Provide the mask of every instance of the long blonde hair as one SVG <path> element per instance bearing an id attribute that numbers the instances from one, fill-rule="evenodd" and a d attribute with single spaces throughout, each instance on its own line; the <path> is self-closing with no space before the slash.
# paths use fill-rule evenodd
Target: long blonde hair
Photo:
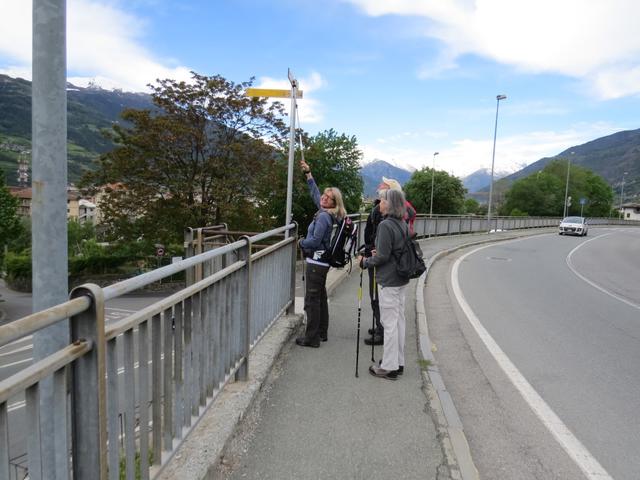
<path id="1" fill-rule="evenodd" d="M 324 210 L 330 213 L 339 220 L 344 219 L 347 215 L 342 196 L 341 191 L 336 187 L 328 187 L 324 189 L 324 193 L 331 192 L 334 200 L 335 206 L 332 208 L 328 208 Z"/>

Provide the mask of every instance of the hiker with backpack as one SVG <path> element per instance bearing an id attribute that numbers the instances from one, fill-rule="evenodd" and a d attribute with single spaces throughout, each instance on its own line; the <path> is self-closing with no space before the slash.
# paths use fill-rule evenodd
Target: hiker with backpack
<path id="1" fill-rule="evenodd" d="M 330 267 L 330 261 L 326 254 L 330 250 L 333 225 L 334 221 L 341 221 L 347 216 L 340 190 L 335 187 L 327 187 L 321 195 L 312 175 L 308 164 L 303 160 L 299 163 L 306 178 L 310 194 L 318 210 L 308 228 L 306 237 L 298 241 L 305 258 L 305 269 L 306 285 L 304 303 L 304 308 L 307 318 L 306 334 L 296 339 L 296 345 L 316 348 L 320 346 L 320 341 L 327 341 L 329 317 L 326 286 L 327 275 Z"/>
<path id="2" fill-rule="evenodd" d="M 369 293 L 375 326 L 371 328 L 368 332 L 371 336 L 364 340 L 365 344 L 370 345 L 383 345 L 384 341 L 383 332 L 384 331 L 380 320 L 379 297 L 376 283 L 374 278 L 375 272 L 373 268 L 368 270 L 369 282 Z M 373 209 L 367 218 L 364 234 L 365 252 L 365 257 L 371 257 L 371 251 L 375 248 L 375 239 L 378 226 L 383 218 L 379 206 L 379 199 L 376 199 Z M 416 211 L 412 204 L 405 199 L 405 203 L 406 211 L 402 218 L 408 223 L 410 235 L 414 236 L 413 227 L 413 223 L 416 217 Z M 383 176 L 382 181 L 377 188 L 378 194 L 386 190 L 396 190 L 402 192 L 402 188 L 399 182 L 394 179 L 387 178 Z"/>
<path id="3" fill-rule="evenodd" d="M 372 251 L 372 257 L 359 256 L 360 268 L 376 269 L 376 280 L 379 287 L 379 296 L 380 318 L 384 335 L 383 357 L 379 365 L 372 365 L 368 372 L 377 377 L 395 380 L 404 372 L 405 322 L 405 306 L 406 288 L 410 278 L 399 275 L 397 269 L 398 260 L 402 254 L 409 235 L 408 225 L 403 219 L 406 213 L 405 198 L 401 191 L 390 189 L 380 191 L 380 200 L 379 209 L 384 218 L 378 226 L 375 241 L 375 247 Z"/>

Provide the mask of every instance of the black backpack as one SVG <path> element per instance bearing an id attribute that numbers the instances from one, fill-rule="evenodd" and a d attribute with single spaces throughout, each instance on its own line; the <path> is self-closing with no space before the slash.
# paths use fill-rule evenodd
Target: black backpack
<path id="1" fill-rule="evenodd" d="M 329 263 L 330 266 L 336 268 L 342 268 L 346 265 L 351 263 L 351 256 L 355 254 L 357 243 L 357 226 L 348 216 L 338 222 L 332 214 L 332 221 L 338 225 L 333 232 L 329 247 L 322 256 L 321 261 Z"/>
<path id="2" fill-rule="evenodd" d="M 402 279 L 412 279 L 420 277 L 426 270 L 426 266 L 423 259 L 423 253 L 418 243 L 408 235 L 406 235 L 401 231 L 404 242 L 401 251 L 399 255 L 394 257 L 396 261 L 396 272 Z"/>

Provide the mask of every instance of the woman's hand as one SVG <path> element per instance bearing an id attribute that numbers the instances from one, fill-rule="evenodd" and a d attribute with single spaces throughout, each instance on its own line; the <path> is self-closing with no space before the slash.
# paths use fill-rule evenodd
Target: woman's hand
<path id="1" fill-rule="evenodd" d="M 308 172 L 310 171 L 310 167 L 309 166 L 304 160 L 300 160 L 300 166 L 303 172 Z"/>

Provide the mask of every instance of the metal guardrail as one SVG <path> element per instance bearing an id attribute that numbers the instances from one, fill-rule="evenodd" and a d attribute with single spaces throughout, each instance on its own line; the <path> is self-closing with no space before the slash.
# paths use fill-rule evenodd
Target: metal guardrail
<path id="1" fill-rule="evenodd" d="M 0 480 L 16 478 L 16 468 L 10 461 L 9 400 L 22 392 L 25 396 L 27 429 L 26 449 L 29 478 L 35 480 L 47 478 L 47 472 L 56 471 L 56 478 L 95 479 L 119 479 L 121 467 L 127 479 L 136 479 L 136 467 L 142 479 L 155 478 L 228 381 L 247 379 L 248 354 L 282 313 L 294 306 L 297 225 L 292 225 L 235 240 L 222 232 L 227 226 L 214 227 L 187 238 L 185 247 L 192 257 L 104 288 L 89 284 L 73 289 L 69 301 L 0 327 L 0 347 L 70 317 L 71 344 L 0 382 Z M 418 215 L 413 228 L 420 237 L 557 226 L 561 218 L 493 217 L 489 226 L 486 217 Z M 104 323 L 105 302 L 182 271 L 187 271 L 187 287 L 107 327 Z M 40 436 L 40 382 L 52 380 L 57 412 L 54 438 Z M 602 218 L 589 220 L 589 224 L 639 225 L 637 221 Z M 364 243 L 365 215 L 350 215 L 358 225 L 358 245 Z M 44 465 L 42 452 L 48 449 L 55 454 L 54 465 Z M 213 238 L 216 248 L 208 250 L 205 238 Z"/>
<path id="2" fill-rule="evenodd" d="M 0 480 L 14 477 L 9 456 L 11 435 L 8 401 L 23 392 L 25 399 L 27 464 L 31 480 L 46 479 L 54 470 L 57 478 L 96 479 L 119 479 L 122 467 L 126 479 L 143 478 L 155 478 L 228 381 L 247 379 L 249 353 L 278 317 L 293 306 L 295 293 L 296 225 L 292 224 L 259 235 L 245 236 L 234 242 L 105 288 L 87 284 L 73 290 L 69 301 L 0 327 L 0 347 L 70 317 L 71 344 L 0 382 Z M 208 270 L 207 266 L 223 256 L 227 257 L 225 266 L 172 295 L 104 328 L 105 302 L 182 271 Z M 40 435 L 40 383 L 53 380 L 57 409 L 53 439 Z M 54 465 L 43 465 L 44 450 L 55 452 Z M 252 245 L 273 239 L 269 247 L 253 252 Z"/>

